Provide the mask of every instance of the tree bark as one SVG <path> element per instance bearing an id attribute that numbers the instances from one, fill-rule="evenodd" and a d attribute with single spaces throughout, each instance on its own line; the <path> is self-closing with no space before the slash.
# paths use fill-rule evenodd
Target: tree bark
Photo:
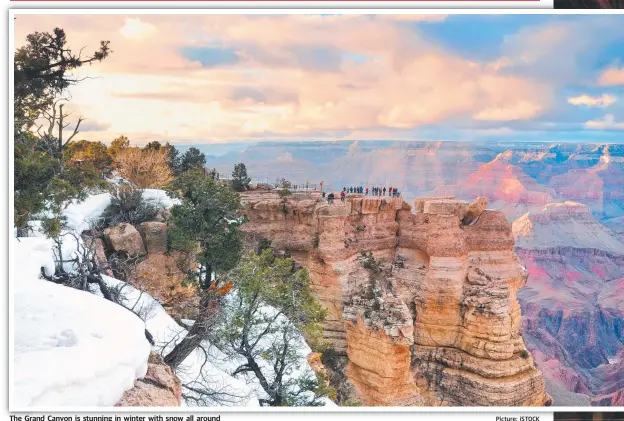
<path id="1" fill-rule="evenodd" d="M 218 309 L 218 304 L 217 297 L 209 293 L 204 294 L 200 301 L 200 311 L 193 325 L 186 335 L 164 358 L 165 363 L 175 370 L 201 343 L 204 339 L 211 324 L 212 320 Z"/>

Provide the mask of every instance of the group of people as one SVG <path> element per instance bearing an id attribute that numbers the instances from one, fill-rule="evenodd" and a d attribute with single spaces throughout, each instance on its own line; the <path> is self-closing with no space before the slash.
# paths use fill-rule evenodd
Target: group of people
<path id="1" fill-rule="evenodd" d="M 401 195 L 397 187 L 385 187 L 375 186 L 370 190 L 370 194 L 374 196 L 390 196 L 397 197 Z M 355 186 L 357 187 L 343 187 L 342 193 L 347 194 L 353 194 L 351 193 L 369 195 L 369 187 Z"/>
<path id="2" fill-rule="evenodd" d="M 394 187 L 384 187 L 376 186 L 369 190 L 369 187 L 355 186 L 357 187 L 350 186 L 352 187 L 343 187 L 343 189 L 340 193 L 340 200 L 344 202 L 347 194 L 362 194 L 368 196 L 369 194 L 373 196 L 384 196 L 399 197 L 400 195 L 398 188 Z M 333 192 L 326 194 L 324 191 L 322 194 L 323 199 L 327 198 L 329 204 L 332 204 L 335 199 L 335 196 Z"/>

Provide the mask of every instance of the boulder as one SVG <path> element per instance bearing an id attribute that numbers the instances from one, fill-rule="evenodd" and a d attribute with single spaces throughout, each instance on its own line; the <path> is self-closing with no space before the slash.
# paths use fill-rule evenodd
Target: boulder
<path id="1" fill-rule="evenodd" d="M 141 235 L 134 226 L 128 223 L 122 223 L 114 227 L 105 229 L 104 234 L 109 245 L 116 252 L 124 252 L 131 256 L 145 255 L 146 253 L 145 247 Z"/>
<path id="2" fill-rule="evenodd" d="M 463 225 L 469 225 L 475 221 L 487 207 L 488 203 L 488 199 L 484 197 L 477 197 L 469 206 L 465 215 L 462 221 Z"/>
<path id="3" fill-rule="evenodd" d="M 159 222 L 167 222 L 171 215 L 170 211 L 167 209 L 161 209 L 156 215 L 154 218 L 154 221 Z"/>
<path id="4" fill-rule="evenodd" d="M 115 406 L 138 407 L 176 407 L 181 405 L 181 382 L 169 366 L 165 364 L 162 358 L 157 354 L 151 353 L 148 362 L 148 369 L 144 378 L 136 380 L 133 388 L 126 391 L 120 400 Z"/>
<path id="5" fill-rule="evenodd" d="M 148 253 L 165 253 L 167 250 L 167 226 L 165 223 L 161 222 L 150 221 L 141 223 L 138 228 L 144 243 L 146 249 Z"/>

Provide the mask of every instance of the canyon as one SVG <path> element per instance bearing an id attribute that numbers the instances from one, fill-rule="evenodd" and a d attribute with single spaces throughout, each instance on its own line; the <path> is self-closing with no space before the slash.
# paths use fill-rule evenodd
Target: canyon
<path id="1" fill-rule="evenodd" d="M 297 194 L 281 197 L 273 190 L 256 190 L 242 194 L 244 213 L 249 221 L 242 226 L 251 243 L 269 238 L 275 247 L 285 251 L 309 270 L 315 293 L 329 313 L 324 329 L 324 337 L 336 357 L 344 360 L 339 366 L 350 397 L 367 405 L 410 406 L 540 406 L 551 404 L 541 372 L 537 369 L 523 339 L 521 310 L 516 293 L 526 282 L 527 274 L 515 254 L 511 223 L 503 213 L 486 209 L 488 201 L 481 197 L 472 202 L 450 198 L 419 198 L 411 206 L 401 198 L 352 195 L 331 205 L 314 194 Z"/>
<path id="2" fill-rule="evenodd" d="M 570 201 L 562 203 L 552 203 L 537 211 L 529 212 L 513 223 L 513 233 L 516 240 L 516 252 L 529 274 L 528 282 L 518 295 L 522 308 L 525 339 L 538 367 L 542 370 L 549 383 L 548 387 L 556 405 L 598 405 L 602 406 L 621 405 L 624 386 L 624 244 L 616 234 L 595 220 L 588 206 Z"/>

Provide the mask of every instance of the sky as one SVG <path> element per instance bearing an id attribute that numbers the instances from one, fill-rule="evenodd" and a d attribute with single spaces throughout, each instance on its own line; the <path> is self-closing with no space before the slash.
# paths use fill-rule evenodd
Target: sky
<path id="1" fill-rule="evenodd" d="M 624 142 L 624 15 L 182 15 L 97 15 L 18 15 L 15 24 L 15 49 L 23 45 L 28 33 L 65 29 L 70 49 L 95 51 L 101 40 L 109 40 L 113 52 L 104 62 L 80 68 L 76 75 L 88 78 L 70 89 L 72 118 L 83 117 L 80 138 L 107 143 L 122 134 L 138 145 L 154 140 L 188 144 L 273 140 L 367 140 Z"/>

